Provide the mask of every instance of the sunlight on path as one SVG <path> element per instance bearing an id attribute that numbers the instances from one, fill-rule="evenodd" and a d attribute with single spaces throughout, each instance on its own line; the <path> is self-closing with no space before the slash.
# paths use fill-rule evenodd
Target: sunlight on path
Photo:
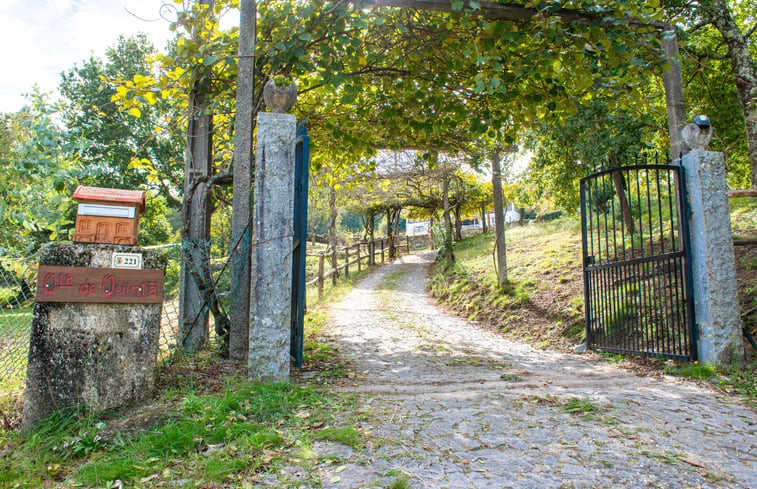
<path id="1" fill-rule="evenodd" d="M 542 351 L 511 341 L 443 311 L 424 293 L 433 253 L 426 252 L 401 258 L 366 277 L 352 292 L 331 308 L 331 342 L 357 376 L 344 391 L 358 393 L 363 431 L 371 434 L 365 451 L 344 453 L 339 475 L 332 464 L 323 464 L 315 470 L 324 488 L 386 487 L 406 476 L 410 487 L 453 488 L 570 488 L 607 487 L 726 488 L 757 487 L 757 419 L 750 409 L 718 399 L 713 393 L 688 382 L 644 378 L 578 356 Z"/>

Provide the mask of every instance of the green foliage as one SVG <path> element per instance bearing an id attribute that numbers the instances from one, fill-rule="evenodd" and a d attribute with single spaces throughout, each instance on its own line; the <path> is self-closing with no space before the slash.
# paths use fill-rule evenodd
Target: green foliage
<path id="1" fill-rule="evenodd" d="M 172 237 L 172 230 L 168 220 L 170 212 L 165 198 L 161 196 L 154 196 L 149 193 L 146 202 L 146 212 L 140 216 L 139 235 L 138 239 L 141 246 L 148 246 L 169 243 Z"/>
<path id="2" fill-rule="evenodd" d="M 82 183 L 98 186 L 133 189 L 148 188 L 160 194 L 175 209 L 180 202 L 174 197 L 182 182 L 184 138 L 180 127 L 170 125 L 168 119 L 173 109 L 170 102 L 147 96 L 140 108 L 140 117 L 134 117 L 122 112 L 110 100 L 117 93 L 119 86 L 114 80 L 123 79 L 138 79 L 152 76 L 152 57 L 156 52 L 143 34 L 130 38 L 120 37 L 117 43 L 106 51 L 105 61 L 93 57 L 61 74 L 60 92 L 64 98 L 61 114 L 70 133 L 88 141 L 88 145 L 79 155 L 88 172 Z"/>
<path id="3" fill-rule="evenodd" d="M 697 379 L 708 379 L 717 375 L 717 369 L 711 365 L 695 363 L 676 364 L 666 369 L 668 373 L 679 376 Z"/>
<path id="4" fill-rule="evenodd" d="M 526 146 L 535 152 L 525 178 L 536 183 L 532 200 L 541 200 L 551 203 L 570 213 L 578 211 L 579 197 L 579 179 L 602 167 L 608 167 L 608 158 L 617 158 L 627 155 L 641 154 L 649 145 L 651 131 L 655 128 L 653 119 L 647 114 L 612 108 L 610 100 L 603 98 L 596 98 L 590 102 L 579 105 L 577 113 L 567 119 L 560 125 L 542 123 L 533 130 L 527 139 Z M 608 187 L 608 196 L 613 192 Z"/>
<path id="5" fill-rule="evenodd" d="M 565 404 L 564 409 L 565 413 L 576 414 L 580 414 L 587 413 L 600 410 L 599 408 L 593 404 L 589 398 L 585 397 L 586 398 L 572 398 Z"/>
<path id="6" fill-rule="evenodd" d="M 388 486 L 388 489 L 408 489 L 412 486 L 410 486 L 408 475 L 402 474 L 397 476 L 395 480 Z"/>
<path id="7" fill-rule="evenodd" d="M 79 161 L 79 155 L 88 143 L 60 128 L 56 120 L 57 106 L 49 102 L 46 95 L 35 91 L 28 96 L 28 105 L 19 113 L 5 117 L 0 127 L 0 144 L 5 144 L 4 163 L 0 170 L 0 245 L 7 253 L 26 255 L 36 250 L 40 244 L 53 239 L 68 238 L 68 230 L 72 227 L 75 210 L 70 198 L 84 170 Z"/>

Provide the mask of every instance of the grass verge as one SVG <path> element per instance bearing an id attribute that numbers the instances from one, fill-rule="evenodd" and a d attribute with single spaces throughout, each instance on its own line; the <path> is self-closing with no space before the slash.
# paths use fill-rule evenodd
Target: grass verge
<path id="1" fill-rule="evenodd" d="M 574 218 L 563 218 L 554 221 L 510 228 L 506 232 L 508 274 L 509 282 L 503 287 L 498 287 L 493 262 L 494 237 L 492 233 L 474 235 L 455 244 L 456 261 L 453 265 L 438 263 L 429 285 L 431 293 L 441 302 L 462 315 L 498 330 L 507 336 L 544 348 L 567 350 L 574 344 L 585 342 L 580 223 Z M 597 357 L 644 375 L 660 376 L 667 374 L 690 378 L 706 383 L 725 393 L 737 396 L 757 409 L 757 357 L 750 344 L 745 341 L 746 359 L 742 366 L 716 367 L 651 358 L 597 352 Z M 736 247 L 737 280 L 742 314 L 757 305 L 757 247 Z M 740 213 L 732 211 L 735 229 L 751 233 L 754 227 L 754 207 Z M 744 318 L 746 327 L 757 337 L 757 310 Z"/>

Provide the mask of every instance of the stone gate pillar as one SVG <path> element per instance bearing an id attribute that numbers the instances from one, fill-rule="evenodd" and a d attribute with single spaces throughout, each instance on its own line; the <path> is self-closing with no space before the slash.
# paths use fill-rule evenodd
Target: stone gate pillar
<path id="1" fill-rule="evenodd" d="M 690 224 L 695 312 L 698 335 L 698 358 L 700 362 L 723 364 L 742 360 L 744 352 L 736 280 L 736 273 L 733 241 L 725 175 L 724 158 L 722 153 L 695 150 L 683 156 L 690 213 Z"/>
<path id="2" fill-rule="evenodd" d="M 288 379 L 290 370 L 291 292 L 292 280 L 293 220 L 296 131 L 296 116 L 283 113 L 261 113 L 257 116 L 257 138 L 251 271 L 252 285 L 251 289 L 248 378 L 255 381 L 282 381 Z"/>

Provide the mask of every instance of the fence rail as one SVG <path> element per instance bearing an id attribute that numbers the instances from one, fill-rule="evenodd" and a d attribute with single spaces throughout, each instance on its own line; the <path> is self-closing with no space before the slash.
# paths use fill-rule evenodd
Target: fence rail
<path id="1" fill-rule="evenodd" d="M 310 257 L 318 257 L 318 271 L 315 277 L 306 282 L 307 286 L 318 285 L 318 299 L 323 298 L 325 279 L 332 277 L 332 285 L 336 285 L 339 276 L 343 271 L 345 278 L 349 278 L 351 266 L 356 265 L 358 273 L 362 268 L 362 263 L 367 259 L 369 267 L 376 264 L 376 257 L 380 255 L 382 265 L 386 260 L 386 256 L 389 251 L 387 238 L 370 241 L 360 242 L 323 253 L 306 253 Z M 406 236 L 394 236 L 395 252 L 401 254 L 403 249 L 410 254 L 410 238 Z M 326 270 L 326 258 L 330 258 L 330 269 Z M 343 263 L 339 264 L 340 257 L 343 257 Z M 364 247 L 365 251 L 361 252 Z"/>

